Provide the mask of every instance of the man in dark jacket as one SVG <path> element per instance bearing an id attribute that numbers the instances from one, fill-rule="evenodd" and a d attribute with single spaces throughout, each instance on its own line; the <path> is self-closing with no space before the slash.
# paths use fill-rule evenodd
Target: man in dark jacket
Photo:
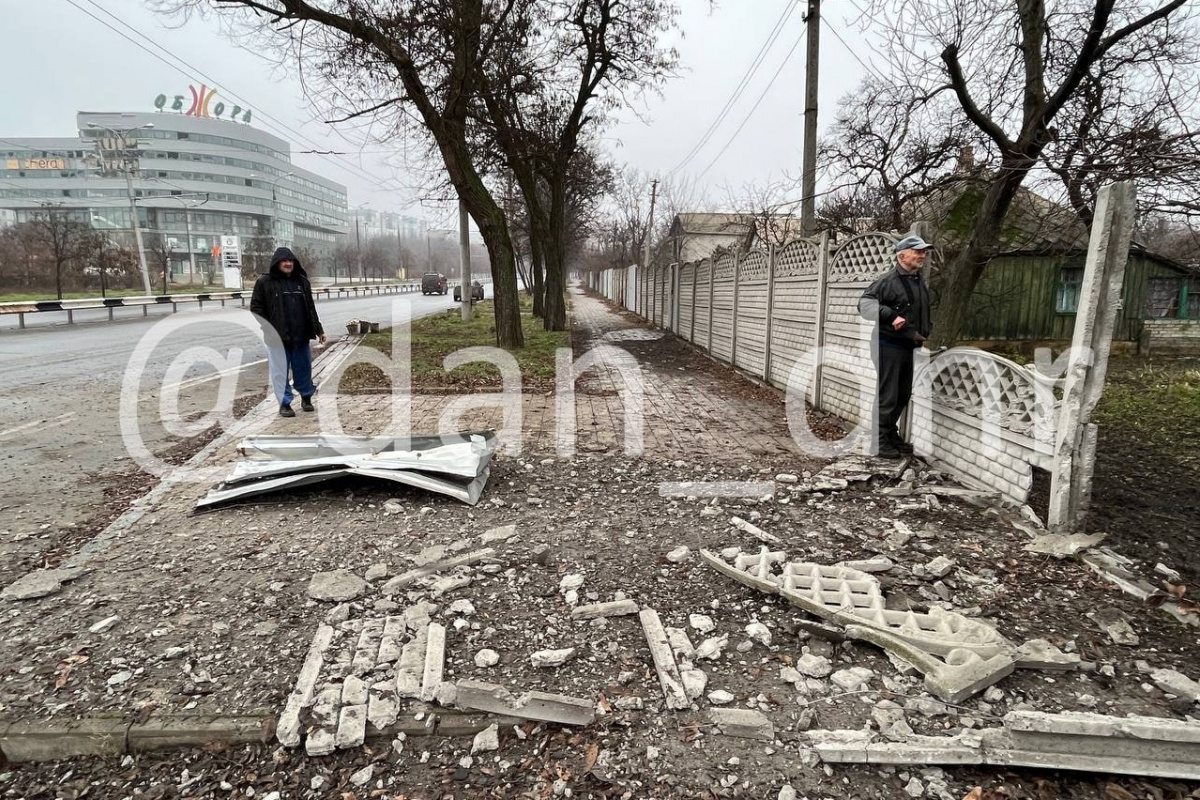
<path id="1" fill-rule="evenodd" d="M 317 338 L 322 344 L 327 340 L 317 313 L 307 274 L 293 252 L 285 247 L 280 247 L 274 253 L 268 273 L 258 277 L 253 290 L 250 309 L 261 320 L 272 328 L 277 337 L 266 331 L 268 363 L 273 389 L 280 404 L 280 416 L 295 417 L 291 405 L 293 394 L 288 379 L 289 367 L 296 392 L 300 393 L 303 411 L 313 411 L 312 396 L 316 392 L 312 380 L 310 339 Z"/>
<path id="2" fill-rule="evenodd" d="M 903 440 L 896 426 L 910 400 L 913 380 L 913 351 L 924 343 L 932 331 L 929 292 L 919 273 L 931 246 L 919 236 L 911 235 L 899 240 L 894 247 L 897 259 L 896 267 L 876 280 L 863 294 L 859 302 L 859 311 L 863 318 L 878 323 L 878 332 L 874 346 L 878 380 L 877 429 L 878 455 L 883 458 L 895 459 L 913 451 L 912 446 Z"/>

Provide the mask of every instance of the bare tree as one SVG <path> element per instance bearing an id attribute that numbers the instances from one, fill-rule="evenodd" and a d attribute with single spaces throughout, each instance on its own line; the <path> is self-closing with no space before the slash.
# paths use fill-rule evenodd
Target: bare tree
<path id="1" fill-rule="evenodd" d="M 152 265 L 155 270 L 162 280 L 162 291 L 164 295 L 169 293 L 170 267 L 172 254 L 174 250 L 165 233 L 156 235 L 147 235 L 144 248 L 148 265 Z"/>
<path id="2" fill-rule="evenodd" d="M 31 216 L 28 229 L 32 242 L 42 245 L 53 268 L 56 297 L 62 300 L 64 269 L 71 267 L 79 267 L 90 246 L 94 245 L 90 226 L 73 216 L 69 209 L 47 206 Z"/>
<path id="3" fill-rule="evenodd" d="M 1004 219 L 1025 179 L 1044 162 L 1048 147 L 1060 135 L 1061 113 L 1080 96 L 1084 86 L 1118 49 L 1155 36 L 1171 26 L 1194 24 L 1194 10 L 1184 10 L 1188 0 L 1064 0 L 1051 5 L 1041 0 L 950 0 L 935 8 L 923 0 L 872 0 L 867 15 L 888 32 L 896 55 L 895 76 L 905 76 L 919 97 L 933 97 L 944 91 L 952 92 L 964 115 L 995 152 L 994 176 L 987 186 L 961 249 L 942 269 L 938 324 L 933 337 L 935 344 L 954 342 L 961 329 L 971 296 L 989 261 L 999 250 Z M 1146 60 L 1125 64 L 1125 69 L 1142 71 L 1161 64 L 1151 52 Z"/>

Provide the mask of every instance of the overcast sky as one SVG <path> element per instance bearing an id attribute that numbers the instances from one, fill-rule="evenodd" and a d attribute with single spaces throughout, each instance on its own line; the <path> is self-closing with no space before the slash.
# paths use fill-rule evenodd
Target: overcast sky
<path id="1" fill-rule="evenodd" d="M 369 201 L 370 207 L 424 216 L 439 225 L 450 221 L 443 210 L 422 206 L 414 192 L 398 189 L 393 167 L 383 162 L 388 147 L 375 142 L 351 142 L 312 117 L 296 76 L 281 74 L 248 48 L 232 44 L 213 21 L 196 18 L 180 27 L 150 10 L 142 0 L 0 0 L 0 16 L 9 34 L 0 53 L 0 66 L 5 77 L 5 102 L 0 105 L 0 136 L 73 136 L 76 111 L 151 111 L 156 94 L 187 94 L 188 83 L 217 85 L 217 99 L 246 101 L 253 112 L 253 125 L 277 134 L 286 133 L 295 151 L 311 149 L 346 151 L 346 156 L 294 155 L 294 162 L 347 185 L 351 207 Z M 693 149 L 731 95 L 792 0 L 720 0 L 715 10 L 706 0 L 681 0 L 679 48 L 683 70 L 663 91 L 606 133 L 605 142 L 616 160 L 659 175 L 669 173 Z M 725 197 L 726 189 L 800 173 L 804 74 L 803 2 L 799 1 L 759 68 L 719 128 L 680 172 L 695 175 L 718 206 Z M 831 120 L 837 99 L 859 83 L 866 69 L 832 33 L 835 29 L 864 62 L 872 56 L 855 25 L 855 0 L 827 0 L 823 5 L 820 107 L 821 129 Z"/>

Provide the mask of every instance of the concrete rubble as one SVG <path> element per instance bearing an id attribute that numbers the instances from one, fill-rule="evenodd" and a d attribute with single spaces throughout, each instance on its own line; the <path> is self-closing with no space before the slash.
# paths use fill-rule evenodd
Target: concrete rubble
<path id="1" fill-rule="evenodd" d="M 6 587 L 0 594 L 0 599 L 14 601 L 30 600 L 45 597 L 60 591 L 63 584 L 76 580 L 88 571 L 84 567 L 72 568 L 46 569 L 30 572 Z"/>
<path id="2" fill-rule="evenodd" d="M 870 730 L 809 730 L 807 735 L 817 753 L 826 763 L 913 764 L 934 764 L 1020 766 L 1159 777 L 1189 780 L 1200 779 L 1200 722 L 1135 716 L 1119 717 L 1080 712 L 1047 713 L 1017 710 L 1007 713 L 1001 728 L 965 731 L 954 736 L 907 736 L 898 741 L 882 741 Z"/>
<path id="3" fill-rule="evenodd" d="M 724 735 L 742 738 L 749 738 L 770 741 L 774 740 L 774 729 L 770 720 L 760 712 L 751 709 L 713 708 L 708 710 L 707 715 L 710 722 Z"/>
<path id="4" fill-rule="evenodd" d="M 460 708 L 477 710 L 502 716 L 568 725 L 582 726 L 591 724 L 595 717 L 594 702 L 590 700 L 535 691 L 516 696 L 501 686 L 476 680 L 459 680 L 457 684 L 457 694 L 456 705 Z"/>

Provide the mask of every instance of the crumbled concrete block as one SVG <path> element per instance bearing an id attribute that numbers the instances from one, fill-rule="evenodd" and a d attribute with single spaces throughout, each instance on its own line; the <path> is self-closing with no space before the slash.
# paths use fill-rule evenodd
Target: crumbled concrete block
<path id="1" fill-rule="evenodd" d="M 944 556 L 939 556 L 924 565 L 924 571 L 926 575 L 936 578 L 943 578 L 953 570 L 956 565 L 955 561 Z"/>
<path id="2" fill-rule="evenodd" d="M 505 525 L 485 531 L 481 536 L 481 542 L 484 544 L 490 544 L 495 542 L 506 541 L 516 536 L 516 525 Z"/>
<path id="3" fill-rule="evenodd" d="M 676 658 L 681 659 L 690 659 L 694 654 L 696 649 L 687 634 L 682 628 L 665 628 L 665 630 L 670 647 Z"/>
<path id="4" fill-rule="evenodd" d="M 879 573 L 891 570 L 895 565 L 893 561 L 885 556 L 880 556 L 875 558 L 861 560 L 845 561 L 839 562 L 838 566 L 842 566 L 851 569 L 866 573 Z"/>
<path id="5" fill-rule="evenodd" d="M 632 600 L 627 599 L 581 606 L 572 609 L 571 615 L 572 619 L 582 621 L 600 618 L 604 618 L 637 614 L 639 610 L 638 604 Z"/>
<path id="6" fill-rule="evenodd" d="M 750 709 L 715 708 L 707 710 L 708 718 L 718 729 L 723 734 L 734 737 L 758 739 L 768 741 L 774 740 L 774 730 L 771 721 L 760 712 Z"/>
<path id="7" fill-rule="evenodd" d="M 61 590 L 63 584 L 77 579 L 87 571 L 84 567 L 36 570 L 23 576 L 5 588 L 0 594 L 0 599 L 16 601 L 36 599 L 56 593 Z"/>
<path id="8" fill-rule="evenodd" d="M 983 753 L 979 737 L 949 737 L 913 736 L 901 742 L 877 742 L 873 733 L 868 730 L 809 730 L 806 735 L 823 762 L 830 763 L 891 764 L 898 765 L 943 764 L 983 764 Z"/>
<path id="9" fill-rule="evenodd" d="M 706 639 L 695 649 L 693 654 L 694 658 L 698 659 L 716 660 L 720 658 L 724 648 L 728 643 L 728 636 L 719 636 Z"/>
<path id="10" fill-rule="evenodd" d="M 1171 694 L 1189 699 L 1200 704 L 1200 683 L 1175 670 L 1169 669 L 1156 669 L 1150 673 L 1150 677 L 1154 684 L 1160 689 Z"/>
<path id="11" fill-rule="evenodd" d="M 382 681 L 374 684 L 370 687 L 367 714 L 368 721 L 378 732 L 395 723 L 398 717 L 399 708 L 395 690 L 394 681 Z"/>
<path id="12" fill-rule="evenodd" d="M 707 695 L 710 704 L 721 706 L 728 705 L 734 702 L 735 698 L 733 694 L 725 690 L 715 690 Z"/>
<path id="13" fill-rule="evenodd" d="M 308 589 L 308 596 L 319 601 L 344 602 L 356 599 L 364 594 L 369 588 L 367 582 L 345 568 L 333 571 L 318 573 L 312 576 Z"/>
<path id="14" fill-rule="evenodd" d="M 872 711 L 872 716 L 878 726 L 880 733 L 890 741 L 903 741 L 914 735 L 914 731 L 907 721 L 904 709 L 893 701 L 883 700 L 876 704 Z"/>
<path id="15" fill-rule="evenodd" d="M 708 682 L 707 674 L 701 670 L 695 669 L 681 669 L 679 673 L 687 699 L 694 702 L 704 694 Z"/>
<path id="16" fill-rule="evenodd" d="M 340 709 L 337 731 L 335 737 L 335 745 L 337 749 L 344 749 L 361 746 L 365 739 L 367 716 L 367 704 L 344 706 Z"/>
<path id="17" fill-rule="evenodd" d="M 971 651 L 964 649 L 951 650 L 945 657 L 940 659 L 914 646 L 900 636 L 874 628 L 851 625 L 846 627 L 846 636 L 871 642 L 911 664 L 925 675 L 924 685 L 927 690 L 946 702 L 957 703 L 985 689 L 1012 673 L 1016 662 L 1005 652 L 986 659 Z M 837 683 L 838 672 L 833 679 Z"/>
<path id="18" fill-rule="evenodd" d="M 416 698 L 420 696 L 421 682 L 423 674 L 428 633 L 428 626 L 418 631 L 412 640 L 403 646 L 396 669 L 395 682 L 397 696 L 401 698 Z"/>
<path id="19" fill-rule="evenodd" d="M 1111 607 L 1099 609 L 1089 615 L 1092 619 L 1109 637 L 1114 644 L 1128 646 L 1135 646 L 1139 644 L 1139 638 L 1130 623 L 1129 618 L 1117 609 Z"/>
<path id="20" fill-rule="evenodd" d="M 324 653 L 332 641 L 335 632 L 330 625 L 320 624 L 311 643 L 305 660 L 298 674 L 295 686 L 289 696 L 276 727 L 276 737 L 284 747 L 297 747 L 300 743 L 301 737 L 300 714 L 301 710 L 310 706 L 315 701 L 317 681 L 324 659 Z"/>
<path id="21" fill-rule="evenodd" d="M 1082 659 L 1075 653 L 1066 653 L 1044 639 L 1033 639 L 1026 642 L 1018 647 L 1014 654 L 1017 668 L 1036 669 L 1046 671 L 1071 671 L 1079 668 Z"/>
<path id="22" fill-rule="evenodd" d="M 777 537 L 762 530 L 756 526 L 736 516 L 730 518 L 730 523 L 739 530 L 752 536 L 760 541 L 770 544 L 780 544 L 781 540 Z"/>
<path id="23" fill-rule="evenodd" d="M 472 755 L 481 752 L 491 752 L 499 749 L 499 744 L 498 725 L 493 723 L 475 736 L 472 743 L 471 752 Z"/>
<path id="24" fill-rule="evenodd" d="M 118 719 L 90 719 L 77 721 L 49 722 L 35 721 L 7 723 L 0 725 L 0 752 L 6 761 L 11 763 L 54 761 L 84 756 L 119 756 L 125 752 L 129 722 Z"/>
<path id="25" fill-rule="evenodd" d="M 405 590 L 409 586 L 422 578 L 453 569 L 460 566 L 468 566 L 487 561 L 494 561 L 496 552 L 494 548 L 489 547 L 441 560 L 431 562 L 417 567 L 391 579 L 383 586 L 381 592 L 385 595 L 393 595 Z"/>
<path id="26" fill-rule="evenodd" d="M 679 710 L 690 707 L 690 701 L 684 688 L 677 664 L 665 631 L 655 609 L 644 609 L 638 614 L 652 657 L 668 709 Z"/>
<path id="27" fill-rule="evenodd" d="M 427 630 L 427 635 L 420 693 L 420 699 L 426 702 L 433 702 L 438 688 L 442 682 L 444 671 L 445 627 L 437 623 L 430 623 Z"/>
<path id="28" fill-rule="evenodd" d="M 1049 533 L 1037 535 L 1032 542 L 1026 544 L 1024 549 L 1031 552 L 1046 554 L 1061 558 L 1075 555 L 1084 550 L 1096 546 L 1107 538 L 1107 534 L 1103 533 L 1089 534 L 1078 533 L 1068 534 Z"/>
<path id="29" fill-rule="evenodd" d="M 766 647 L 770 646 L 772 639 L 772 635 L 769 629 L 766 625 L 760 622 L 752 622 L 746 626 L 745 631 L 746 635 L 752 640 Z"/>
<path id="30" fill-rule="evenodd" d="M 310 731 L 305 740 L 305 751 L 308 756 L 313 757 L 328 755 L 334 752 L 336 748 L 335 739 L 335 731 L 321 728 L 317 728 Z"/>
<path id="31" fill-rule="evenodd" d="M 689 547 L 685 545 L 680 545 L 666 554 L 667 561 L 673 563 L 681 563 L 689 558 L 691 551 Z"/>
<path id="32" fill-rule="evenodd" d="M 851 668 L 835 671 L 830 678 L 831 682 L 843 691 L 850 692 L 857 691 L 868 688 L 870 682 L 875 676 L 872 670 L 862 667 L 851 667 Z"/>
<path id="33" fill-rule="evenodd" d="M 515 696 L 501 686 L 474 680 L 462 680 L 457 683 L 457 697 L 456 704 L 460 708 L 477 710 L 499 715 L 566 725 L 589 725 L 595 718 L 594 702 L 590 700 L 540 692 L 530 692 L 520 696 Z"/>
<path id="34" fill-rule="evenodd" d="M 496 651 L 487 648 L 481 650 L 474 656 L 474 662 L 478 668 L 486 668 L 494 666 L 499 663 L 500 657 Z"/>
<path id="35" fill-rule="evenodd" d="M 531 663 L 534 668 L 555 668 L 562 665 L 574 657 L 576 650 L 575 648 L 564 648 L 562 649 L 538 651 L 531 654 Z"/>
<path id="36" fill-rule="evenodd" d="M 364 681 L 356 676 L 352 675 L 346 677 L 343 683 L 341 703 L 344 706 L 362 705 L 368 702 L 369 685 Z"/>
<path id="37" fill-rule="evenodd" d="M 831 661 L 827 658 L 809 653 L 804 653 L 795 661 L 795 669 L 803 675 L 815 678 L 825 678 L 831 674 L 833 670 Z"/>

